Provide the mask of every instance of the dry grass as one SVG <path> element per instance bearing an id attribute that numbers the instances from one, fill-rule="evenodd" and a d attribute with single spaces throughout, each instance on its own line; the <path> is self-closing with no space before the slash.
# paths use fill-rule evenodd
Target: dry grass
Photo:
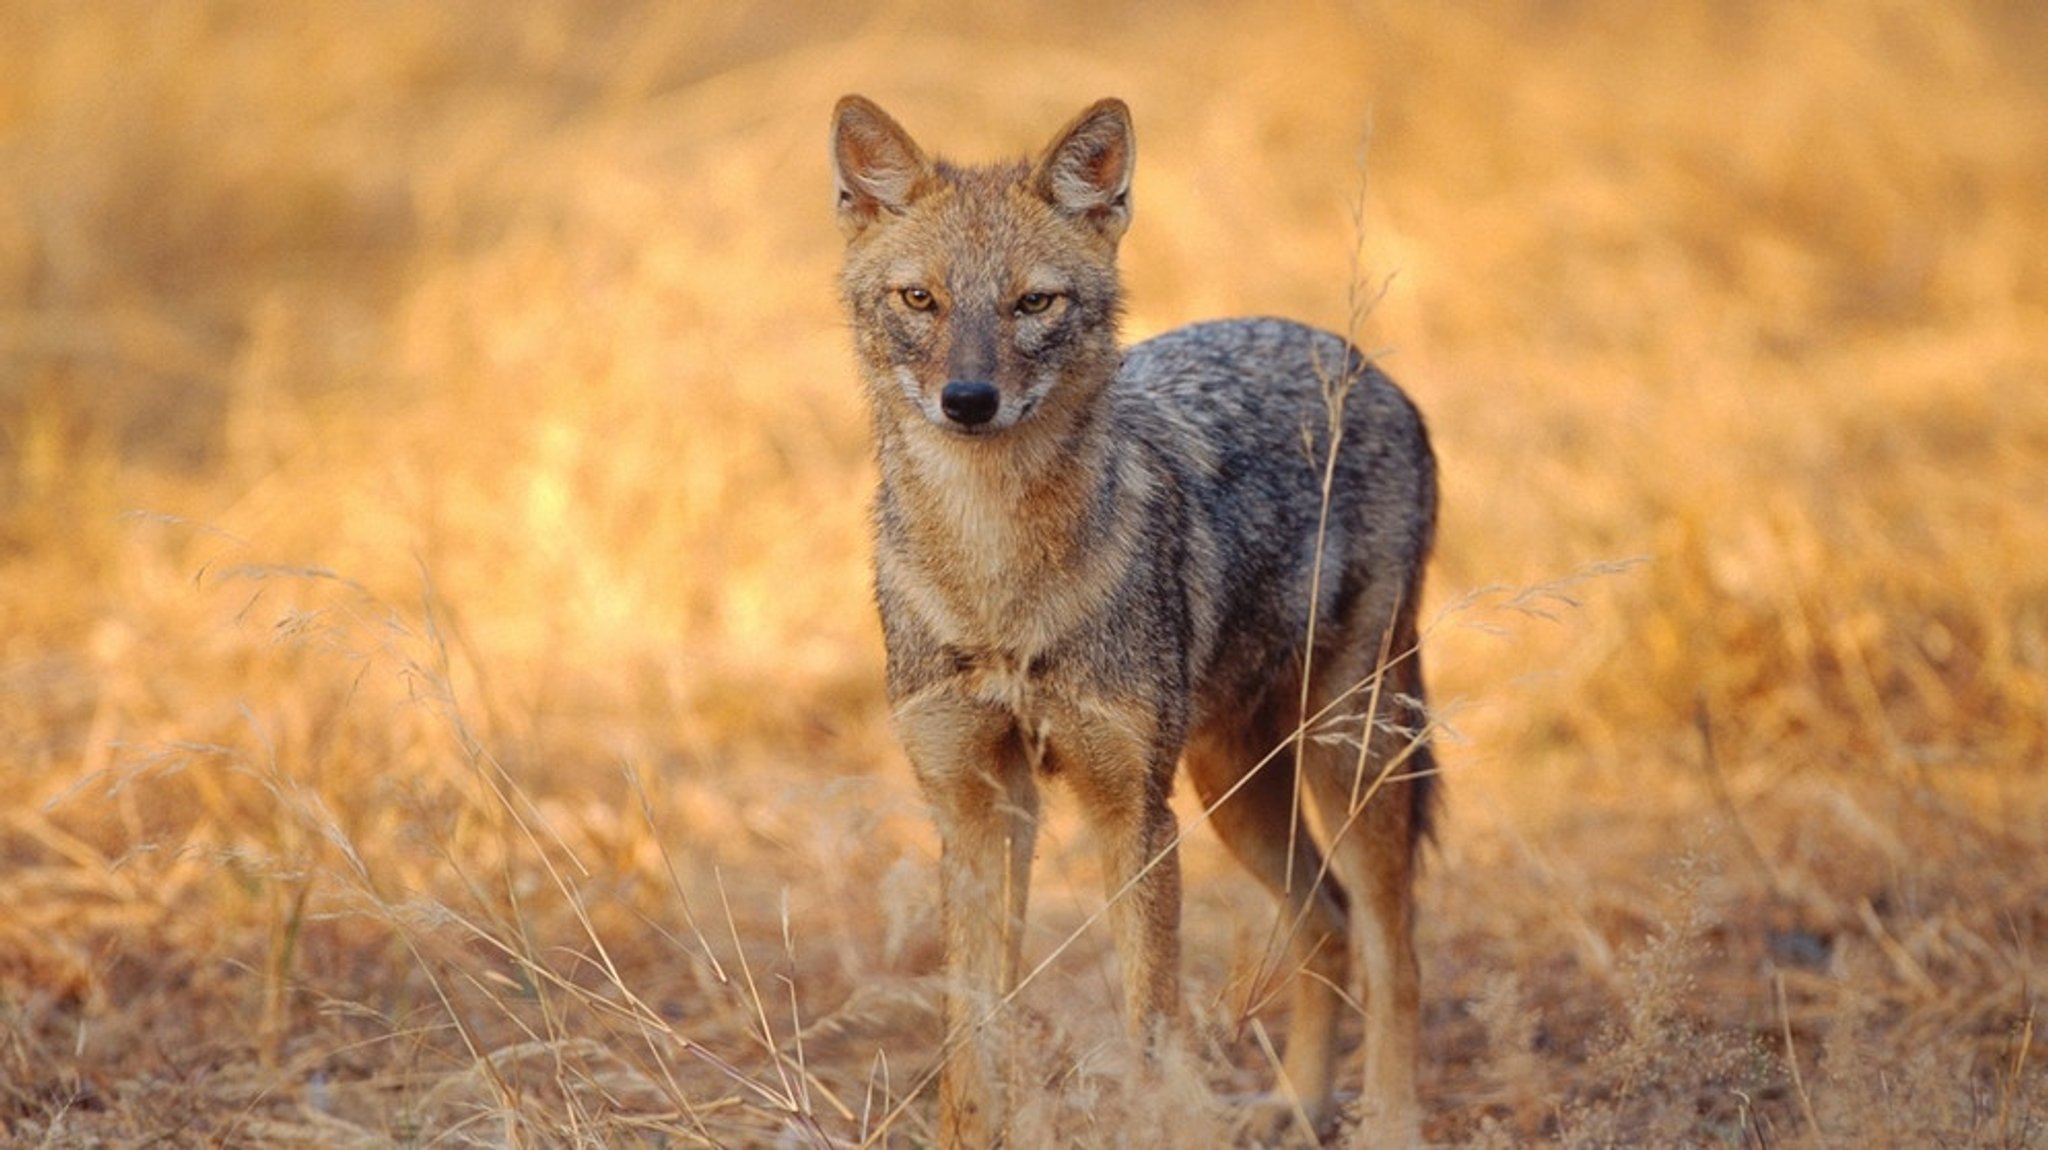
<path id="1" fill-rule="evenodd" d="M 1428 655 L 1448 720 L 1449 817 L 1423 891 L 1428 1134 L 1451 1145 L 2048 1146 L 2048 1054 L 2038 1013 L 2048 941 L 2048 95 L 2048 20 L 2030 6 L 1599 4 L 1314 7 L 1041 5 L 972 17 L 905 3 L 858 15 L 777 6 L 24 2 L 0 13 L 0 1127 L 18 1145 L 924 1145 L 935 1034 L 933 840 L 880 712 L 878 638 L 865 597 L 866 430 L 835 305 L 824 130 L 831 99 L 860 89 L 966 156 L 1026 149 L 1097 94 L 1130 99 L 1143 143 L 1137 221 L 1125 248 L 1134 336 L 1207 315 L 1270 311 L 1343 326 L 1362 146 L 1370 138 L 1363 267 L 1392 281 L 1364 334 L 1431 414 L 1448 481 Z M 1112 958 L 1088 931 L 1022 1000 L 1013 1022 L 1051 1087 L 1026 1124 L 1047 1145 L 1215 1141 L 1231 1095 L 1268 1083 L 1273 914 L 1201 830 L 1190 837 L 1189 984 L 1205 1040 L 1160 1092 L 1132 1092 L 1108 1023 Z M 1099 904 L 1086 846 L 1063 810 L 1047 837 L 1033 951 L 1045 955 Z"/>

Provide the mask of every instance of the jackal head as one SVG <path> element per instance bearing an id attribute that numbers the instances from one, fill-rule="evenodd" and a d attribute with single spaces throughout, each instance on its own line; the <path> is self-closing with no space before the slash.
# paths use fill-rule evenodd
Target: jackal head
<path id="1" fill-rule="evenodd" d="M 841 283 L 864 373 L 881 418 L 912 419 L 963 436 L 991 436 L 1030 421 L 1074 418 L 1105 389 L 1118 367 L 1119 286 L 1115 264 L 1117 244 L 1129 222 L 1134 140 L 1127 107 L 1115 98 L 1096 102 L 1068 125 L 1035 161 L 962 168 L 929 158 L 894 119 L 865 97 L 846 96 L 835 110 L 832 150 L 840 226 L 848 241 Z"/>

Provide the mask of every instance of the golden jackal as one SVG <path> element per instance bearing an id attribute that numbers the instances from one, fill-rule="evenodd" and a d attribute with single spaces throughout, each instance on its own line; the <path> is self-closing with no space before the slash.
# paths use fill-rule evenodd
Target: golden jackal
<path id="1" fill-rule="evenodd" d="M 1034 161 L 965 168 L 932 159 L 875 103 L 850 95 L 836 106 L 832 152 L 846 253 L 841 286 L 872 407 L 881 479 L 875 509 L 876 581 L 894 723 L 941 831 L 947 1043 L 940 1090 L 941 1134 L 948 1146 L 1002 1143 L 1020 1085 L 986 1029 L 1017 980 L 1041 780 L 1064 779 L 1100 835 L 1130 1032 L 1150 1052 L 1180 1019 L 1177 834 L 1167 795 L 1183 762 L 1223 842 L 1286 906 L 1296 973 L 1283 1085 L 1314 1123 L 1331 1124 L 1339 1007 L 1348 986 L 1365 1011 L 1365 1130 L 1375 1145 L 1415 1143 L 1418 976 L 1412 940 L 1414 854 L 1430 823 L 1434 773 L 1426 742 L 1415 616 L 1437 503 L 1434 461 L 1420 416 L 1397 387 L 1338 336 L 1272 318 L 1201 323 L 1122 349 L 1117 248 L 1129 220 L 1135 139 L 1126 105 L 1112 98 L 1090 106 Z M 1320 846 L 1302 824 L 1294 766 L 1319 818 Z M 1342 420 L 1323 508 L 1333 409 Z"/>

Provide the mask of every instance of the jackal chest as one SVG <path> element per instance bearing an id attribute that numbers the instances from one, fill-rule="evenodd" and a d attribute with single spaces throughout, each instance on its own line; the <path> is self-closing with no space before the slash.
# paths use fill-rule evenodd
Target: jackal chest
<path id="1" fill-rule="evenodd" d="M 1100 557 L 1059 564 L 1020 548 L 990 547 L 954 548 L 927 555 L 914 548 L 882 549 L 878 555 L 878 579 L 898 607 L 913 617 L 918 629 L 948 648 L 991 653 L 986 663 L 991 674 L 1023 673 L 1040 656 L 1084 629 L 1101 624 L 1112 588 Z"/>
<path id="2" fill-rule="evenodd" d="M 997 649 L 949 647 L 946 653 L 954 671 L 948 687 L 962 697 L 998 710 L 1009 716 L 1017 736 L 1035 771 L 1050 769 L 1049 750 L 1054 713 L 1063 707 L 1058 686 L 1049 677 L 1050 661 L 1044 656 Z"/>
<path id="3" fill-rule="evenodd" d="M 1084 668 L 1045 654 L 1029 658 L 1008 650 L 953 648 L 946 652 L 953 673 L 899 703 L 895 718 L 922 778 L 932 784 L 959 772 L 986 772 L 992 753 L 1000 760 L 1006 748 L 1036 775 L 1067 777 L 1082 786 L 1122 785 L 1144 778 L 1149 765 L 1172 764 L 1172 753 L 1160 753 L 1161 714 L 1148 700 L 1106 693 Z"/>

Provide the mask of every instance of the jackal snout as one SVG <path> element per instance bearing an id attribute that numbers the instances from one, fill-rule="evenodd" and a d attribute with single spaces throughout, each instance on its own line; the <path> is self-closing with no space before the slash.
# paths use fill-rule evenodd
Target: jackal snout
<path id="1" fill-rule="evenodd" d="M 1061 386 L 1078 351 L 1073 324 L 1058 329 L 1045 322 L 1065 308 L 1052 302 L 1052 290 L 1024 293 L 1039 310 L 1027 312 L 1007 298 L 1006 288 L 969 282 L 976 271 L 992 271 L 988 278 L 1014 278 L 1012 268 L 972 269 L 955 267 L 948 270 L 946 287 L 933 293 L 939 300 L 932 311 L 918 317 L 928 325 L 924 347 L 905 347 L 898 365 L 906 392 L 928 421 L 951 433 L 984 436 L 1004 431 L 1024 421 Z"/>
<path id="2" fill-rule="evenodd" d="M 994 384 L 978 380 L 954 380 L 947 383 L 941 392 L 940 403 L 943 414 L 954 423 L 966 427 L 975 427 L 986 424 L 997 414 L 1001 399 L 1000 392 Z"/>

